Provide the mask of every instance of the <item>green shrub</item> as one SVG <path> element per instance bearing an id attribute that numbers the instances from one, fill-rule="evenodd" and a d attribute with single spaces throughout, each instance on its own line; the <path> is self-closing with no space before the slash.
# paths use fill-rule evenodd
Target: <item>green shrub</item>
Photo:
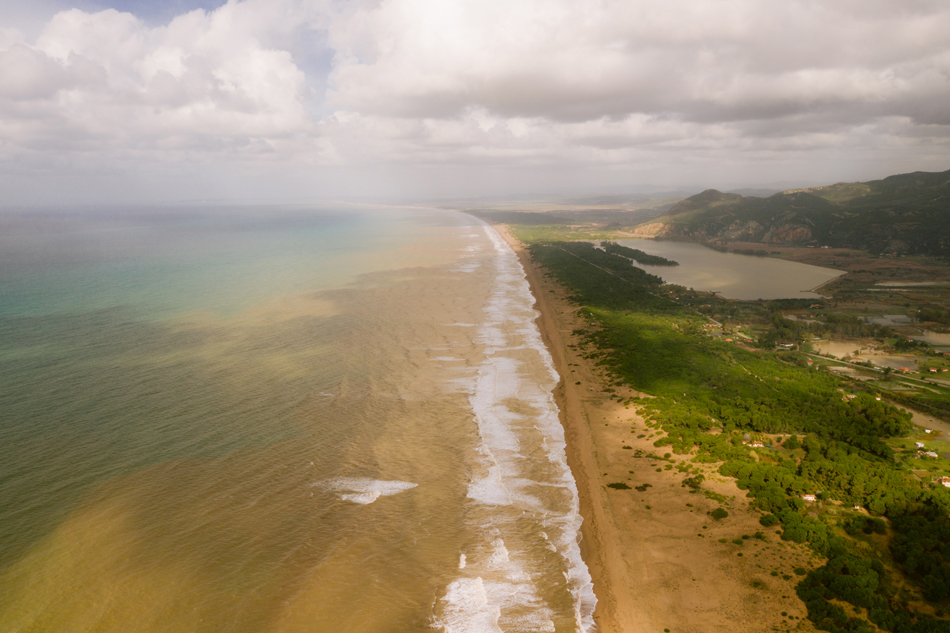
<path id="1" fill-rule="evenodd" d="M 687 487 L 696 490 L 700 488 L 702 483 L 705 478 L 703 474 L 697 474 L 697 475 L 690 477 L 685 478 L 682 483 L 682 486 Z"/>

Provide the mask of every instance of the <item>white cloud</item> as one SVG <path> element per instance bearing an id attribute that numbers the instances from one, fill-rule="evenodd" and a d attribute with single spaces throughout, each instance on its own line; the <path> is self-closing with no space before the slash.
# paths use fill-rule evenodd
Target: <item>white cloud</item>
<path id="1" fill-rule="evenodd" d="M 588 3 L 543 1 L 456 3 L 408 0 L 385 3 L 374 11 L 355 16 L 332 40 L 343 55 L 334 75 L 338 86 L 330 100 L 341 107 L 390 116 L 448 117 L 477 105 L 508 116 L 544 116 L 559 120 L 585 120 L 636 113 L 670 114 L 707 120 L 710 109 L 721 118 L 776 118 L 795 112 L 871 99 L 882 100 L 936 86 L 933 71 L 941 72 L 939 92 L 947 94 L 946 52 L 950 43 L 950 10 L 912 12 L 905 4 L 891 3 L 890 14 L 865 10 L 867 3 L 668 0 L 663 3 L 621 2 Z"/>
<path id="2" fill-rule="evenodd" d="M 0 84 L 0 96 L 12 100 L 28 100 L 51 97 L 69 83 L 69 75 L 62 66 L 41 52 L 21 44 L 16 44 L 0 52 L 0 76 L 3 80 Z"/>
<path id="3" fill-rule="evenodd" d="M 342 4 L 333 0 L 233 0 L 211 13 L 199 9 L 151 26 L 131 14 L 73 9 L 54 14 L 34 38 L 0 25 L 0 177 L 15 188 L 19 175 L 33 167 L 38 182 L 53 171 L 101 174 L 134 169 L 144 175 L 173 162 L 201 166 L 189 174 L 245 175 L 248 165 L 294 165 L 284 171 L 301 175 L 293 193 L 321 192 L 308 188 L 307 170 L 350 170 L 347 183 L 385 168 L 406 175 L 405 186 L 423 193 L 436 173 L 449 167 L 468 171 L 476 187 L 480 173 L 500 167 L 535 169 L 535 181 L 543 184 L 545 170 L 561 179 L 566 168 L 580 181 L 593 170 L 609 169 L 619 179 L 689 165 L 680 182 L 721 172 L 725 164 L 779 179 L 791 163 L 820 180 L 845 177 L 842 160 L 876 171 L 866 177 L 917 168 L 946 168 L 950 130 L 950 5 L 925 0 L 369 0 Z M 197 175 L 185 189 L 199 195 L 202 190 Z M 262 195 L 275 195 L 278 188 L 258 182 Z M 828 164 L 839 171 L 821 178 Z"/>
<path id="4" fill-rule="evenodd" d="M 15 45 L 0 53 L 0 66 L 5 78 L 1 89 L 5 146 L 15 145 L 24 150 L 50 147 L 55 129 L 64 150 L 81 140 L 87 152 L 149 151 L 158 154 L 173 149 L 255 153 L 275 142 L 312 131 L 313 124 L 303 105 L 308 92 L 304 75 L 296 66 L 289 51 L 265 47 L 261 41 L 269 35 L 267 23 L 255 22 L 246 15 L 251 6 L 232 3 L 210 14 L 199 10 L 179 17 L 166 26 L 150 28 L 131 14 L 108 10 L 94 14 L 73 9 L 55 15 L 32 46 Z"/>

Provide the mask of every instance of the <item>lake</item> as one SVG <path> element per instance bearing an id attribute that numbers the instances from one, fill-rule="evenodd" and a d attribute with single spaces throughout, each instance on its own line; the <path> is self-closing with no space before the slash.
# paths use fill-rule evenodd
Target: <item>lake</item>
<path id="1" fill-rule="evenodd" d="M 665 282 L 680 285 L 697 290 L 716 292 L 725 298 L 745 300 L 795 298 L 825 298 L 812 290 L 846 273 L 842 271 L 773 258 L 719 252 L 699 244 L 691 243 L 637 239 L 633 240 L 619 240 L 618 243 L 679 262 L 679 266 L 674 267 L 637 265 L 651 273 L 662 277 Z"/>
<path id="2" fill-rule="evenodd" d="M 920 335 L 912 336 L 908 337 L 916 340 L 925 342 L 933 346 L 935 350 L 945 352 L 950 351 L 950 333 L 938 333 L 927 330 L 923 330 Z"/>

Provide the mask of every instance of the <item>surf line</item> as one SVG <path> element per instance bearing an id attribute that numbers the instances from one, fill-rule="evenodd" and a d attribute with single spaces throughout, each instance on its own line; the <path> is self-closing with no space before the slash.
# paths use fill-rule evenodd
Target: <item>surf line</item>
<path id="1" fill-rule="evenodd" d="M 589 571 L 581 556 L 579 546 L 581 519 L 577 486 L 567 463 L 565 437 L 552 391 L 559 379 L 551 357 L 542 340 L 531 290 L 518 257 L 489 225 L 478 220 L 492 245 L 490 257 L 494 270 L 491 292 L 475 337 L 484 345 L 486 357 L 479 366 L 469 398 L 478 432 L 481 472 L 470 481 L 467 497 L 488 512 L 484 524 L 486 541 L 460 556 L 460 576 L 447 587 L 436 624 L 447 631 L 554 631 L 553 618 L 573 617 L 576 631 L 587 633 L 594 631 L 593 613 L 597 603 Z M 555 613 L 538 592 L 531 570 L 537 571 L 538 560 L 531 561 L 528 550 L 556 551 L 563 563 L 547 572 L 564 574 L 574 613 Z M 545 464 L 527 463 L 520 451 L 523 445 L 539 448 Z M 505 403 L 512 399 L 521 400 L 532 415 L 512 412 Z M 530 515 L 538 530 L 528 535 L 519 526 L 524 515 Z M 522 371 L 525 363 L 542 371 L 531 378 Z M 526 465 L 546 473 L 537 481 L 525 469 Z M 567 495 L 548 495 L 552 487 L 562 489 Z"/>

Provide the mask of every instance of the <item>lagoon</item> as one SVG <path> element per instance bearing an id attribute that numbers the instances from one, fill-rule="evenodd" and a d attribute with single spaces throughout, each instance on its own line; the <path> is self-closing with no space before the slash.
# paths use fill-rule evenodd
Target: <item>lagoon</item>
<path id="1" fill-rule="evenodd" d="M 618 243 L 679 262 L 679 266 L 674 267 L 637 265 L 651 273 L 660 276 L 666 282 L 704 291 L 716 292 L 724 298 L 746 300 L 796 298 L 825 298 L 812 290 L 844 274 L 843 271 L 773 258 L 720 252 L 699 244 L 645 239 L 619 240 Z"/>

